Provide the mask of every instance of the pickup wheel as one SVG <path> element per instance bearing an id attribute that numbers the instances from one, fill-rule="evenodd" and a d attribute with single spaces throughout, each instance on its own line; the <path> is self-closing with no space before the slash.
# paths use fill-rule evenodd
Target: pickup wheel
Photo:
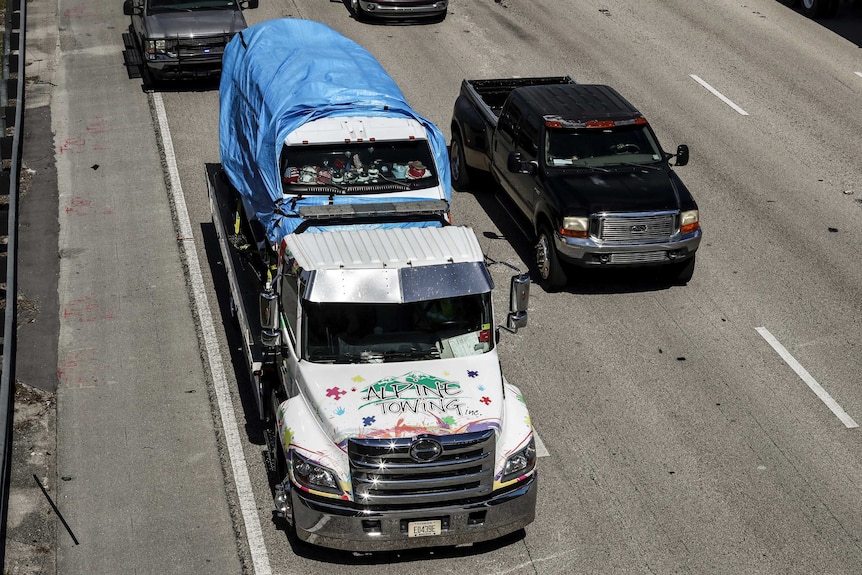
<path id="1" fill-rule="evenodd" d="M 800 7 L 803 14 L 810 18 L 814 18 L 834 16 L 837 11 L 838 5 L 838 0 L 801 0 Z"/>
<path id="2" fill-rule="evenodd" d="M 674 282 L 677 285 L 685 285 L 692 279 L 696 263 L 696 256 L 693 256 L 684 262 L 677 264 L 672 264 L 670 272 L 670 280 Z"/>
<path id="3" fill-rule="evenodd" d="M 469 185 L 470 177 L 469 170 L 465 158 L 463 141 L 460 135 L 456 132 L 453 136 L 449 151 L 450 169 L 453 187 L 458 191 L 465 191 Z"/>
<path id="4" fill-rule="evenodd" d="M 535 248 L 536 250 L 536 264 L 539 272 L 540 282 L 545 290 L 551 292 L 557 291 L 566 285 L 568 279 L 560 261 L 554 245 L 553 234 L 548 226 L 544 225 L 540 230 Z"/>
<path id="5" fill-rule="evenodd" d="M 345 0 L 348 6 L 350 12 L 354 17 L 358 21 L 362 21 L 366 19 L 366 13 L 361 7 L 358 0 Z"/>

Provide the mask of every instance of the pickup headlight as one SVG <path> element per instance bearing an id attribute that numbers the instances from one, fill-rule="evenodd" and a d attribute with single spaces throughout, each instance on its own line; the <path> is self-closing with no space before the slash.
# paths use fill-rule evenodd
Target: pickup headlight
<path id="1" fill-rule="evenodd" d="M 527 446 L 512 455 L 506 460 L 501 481 L 504 483 L 530 472 L 535 467 L 536 457 L 535 441 L 532 436 Z"/>
<path id="2" fill-rule="evenodd" d="M 685 234 L 693 232 L 699 229 L 699 214 L 698 210 L 688 210 L 690 211 L 685 211 L 680 214 L 680 233 Z"/>
<path id="3" fill-rule="evenodd" d="M 589 221 L 587 217 L 573 217 L 564 217 L 561 229 L 560 230 L 561 235 L 570 237 L 585 238 L 588 236 L 589 225 Z"/>
<path id="4" fill-rule="evenodd" d="M 341 495 L 342 491 L 337 482 L 335 473 L 329 469 L 325 467 L 312 462 L 300 455 L 296 451 L 292 451 L 292 463 L 293 475 L 296 482 L 309 489 Z"/>
<path id="5" fill-rule="evenodd" d="M 176 42 L 175 40 L 156 39 L 156 40 L 147 40 L 147 52 L 151 55 L 172 55 L 172 52 L 175 52 Z"/>

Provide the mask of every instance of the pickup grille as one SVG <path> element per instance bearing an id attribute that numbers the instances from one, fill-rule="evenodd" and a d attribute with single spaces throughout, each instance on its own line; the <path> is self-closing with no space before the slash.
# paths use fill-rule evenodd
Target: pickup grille
<path id="1" fill-rule="evenodd" d="M 445 436 L 419 436 L 435 438 L 442 446 L 442 456 L 431 462 L 417 462 L 409 455 L 414 438 L 378 439 L 350 439 L 348 447 L 355 503 L 371 510 L 396 509 L 443 502 L 449 503 L 480 498 L 492 492 L 496 441 L 494 430 Z"/>
<path id="2" fill-rule="evenodd" d="M 591 235 L 605 242 L 633 243 L 655 243 L 669 240 L 678 230 L 678 212 L 663 212 L 654 214 L 602 214 L 594 215 L 591 219 Z"/>
<path id="3" fill-rule="evenodd" d="M 179 58 L 192 58 L 202 56 L 208 57 L 213 56 L 221 56 L 224 52 L 226 45 L 230 40 L 233 35 L 227 34 L 221 34 L 216 36 L 193 38 L 178 38 L 176 45 L 177 54 Z"/>

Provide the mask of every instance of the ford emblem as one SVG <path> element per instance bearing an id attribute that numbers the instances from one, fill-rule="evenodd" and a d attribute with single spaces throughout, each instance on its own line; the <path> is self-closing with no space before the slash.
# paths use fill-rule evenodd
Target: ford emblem
<path id="1" fill-rule="evenodd" d="M 647 231 L 647 225 L 645 224 L 640 224 L 636 225 L 632 225 L 630 229 L 632 233 L 642 233 Z"/>
<path id="2" fill-rule="evenodd" d="M 428 463 L 437 460 L 443 453 L 443 447 L 441 443 L 435 439 L 428 437 L 420 437 L 413 441 L 409 450 L 410 457 L 417 463 Z"/>

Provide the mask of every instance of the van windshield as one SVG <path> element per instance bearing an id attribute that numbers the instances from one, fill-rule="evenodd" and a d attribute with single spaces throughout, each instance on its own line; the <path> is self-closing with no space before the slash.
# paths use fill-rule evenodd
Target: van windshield
<path id="1" fill-rule="evenodd" d="M 283 146 L 280 162 L 280 172 L 282 176 L 283 193 L 287 195 L 300 195 L 342 193 L 380 193 L 428 188 L 440 185 L 427 140 L 413 140 L 366 143 L 345 143 L 336 147 L 332 144 L 321 145 Z"/>
<path id="2" fill-rule="evenodd" d="M 494 347 L 490 294 L 484 293 L 408 303 L 377 304 L 355 303 L 323 303 L 303 301 L 304 360 L 320 363 L 374 363 L 410 361 L 468 356 L 486 353 Z"/>
<path id="3" fill-rule="evenodd" d="M 663 156 L 655 137 L 646 126 L 633 125 L 601 129 L 595 128 L 559 129 L 555 128 L 546 130 L 545 147 L 546 165 L 550 168 L 595 167 L 631 164 L 649 164 L 661 161 Z"/>

